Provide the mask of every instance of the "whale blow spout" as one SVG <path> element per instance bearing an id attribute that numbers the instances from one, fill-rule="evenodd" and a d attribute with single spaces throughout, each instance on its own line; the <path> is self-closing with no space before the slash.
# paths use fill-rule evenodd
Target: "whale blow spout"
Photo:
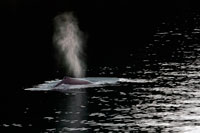
<path id="1" fill-rule="evenodd" d="M 79 79 L 68 77 L 64 77 L 62 81 L 61 81 L 57 84 L 54 86 L 56 87 L 62 84 L 75 85 L 81 85 L 92 84 L 92 82 L 85 80 Z"/>
<path id="2" fill-rule="evenodd" d="M 59 52 L 58 52 L 64 60 L 61 61 L 64 62 L 65 67 L 68 73 L 69 73 L 74 77 L 78 78 L 82 77 L 86 77 L 85 76 L 86 65 L 84 61 L 85 57 L 84 50 L 85 38 L 82 31 L 79 28 L 78 22 L 74 15 L 71 13 L 64 13 L 55 17 L 55 30 L 53 38 L 53 41 L 56 47 L 58 48 Z"/>

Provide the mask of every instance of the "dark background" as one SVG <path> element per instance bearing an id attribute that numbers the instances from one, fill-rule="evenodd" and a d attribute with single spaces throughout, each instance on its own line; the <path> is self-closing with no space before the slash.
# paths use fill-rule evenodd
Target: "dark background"
<path id="1" fill-rule="evenodd" d="M 16 0 L 7 0 L 0 3 L 1 9 L 1 47 L 2 61 L 1 65 L 3 66 L 2 72 L 2 76 L 5 80 L 5 85 L 10 84 L 10 80 L 17 87 L 24 88 L 37 83 L 52 79 L 57 78 L 61 75 L 63 67 L 56 63 L 55 49 L 52 43 L 53 27 L 53 20 L 56 15 L 66 11 L 73 11 L 75 15 L 78 19 L 80 28 L 88 37 L 86 45 L 87 64 L 90 69 L 91 66 L 118 65 L 129 62 L 127 58 L 135 49 L 142 48 L 151 40 L 153 32 L 155 34 L 155 27 L 164 20 L 168 19 L 172 19 L 178 15 L 183 15 L 189 10 L 193 10 L 198 8 L 198 2 L 182 0 L 175 0 L 171 1 L 167 0 L 162 0 L 146 1 L 142 0 L 138 1 L 130 0 Z"/>

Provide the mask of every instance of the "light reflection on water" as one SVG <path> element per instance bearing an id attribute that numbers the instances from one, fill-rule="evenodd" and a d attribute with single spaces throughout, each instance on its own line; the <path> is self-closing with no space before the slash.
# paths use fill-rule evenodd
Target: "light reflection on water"
<path id="1" fill-rule="evenodd" d="M 88 125 L 93 127 L 95 131 L 101 131 L 105 132 L 112 131 L 121 132 L 130 131 L 167 132 L 188 132 L 196 130 L 200 131 L 198 126 L 200 126 L 200 101 L 199 103 L 200 93 L 199 91 L 200 87 L 200 62 L 196 62 L 195 64 L 179 63 L 160 63 L 160 75 L 156 78 L 152 84 L 144 84 L 146 83 L 138 84 L 125 84 L 117 88 L 110 88 L 113 91 L 103 92 L 109 88 L 103 88 L 99 90 L 91 90 L 93 96 L 89 98 L 89 105 L 91 104 L 97 107 L 93 109 L 89 116 L 89 120 L 85 122 Z M 95 105 L 96 103 L 100 103 L 99 105 Z"/>
<path id="2" fill-rule="evenodd" d="M 98 88 L 92 88 L 84 90 L 75 90 L 78 92 L 73 92 L 74 96 L 68 101 L 64 100 L 60 104 L 61 106 L 66 105 L 64 111 L 65 113 L 59 117 L 58 127 L 54 128 L 63 132 L 134 132 L 138 132 L 142 131 L 151 132 L 198 132 L 200 124 L 200 91 L 199 93 L 200 85 L 200 63 L 197 59 L 195 62 L 189 64 L 187 63 L 159 63 L 159 68 L 157 77 L 152 80 L 152 82 L 145 82 L 146 80 L 138 82 L 125 82 L 118 86 L 110 86 Z M 156 73 L 150 71 L 145 73 Z"/>

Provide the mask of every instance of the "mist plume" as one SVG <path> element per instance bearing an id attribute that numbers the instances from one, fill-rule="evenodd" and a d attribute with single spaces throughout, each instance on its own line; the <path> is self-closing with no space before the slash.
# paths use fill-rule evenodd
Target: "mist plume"
<path id="1" fill-rule="evenodd" d="M 59 51 L 63 57 L 59 57 L 64 59 L 64 62 L 66 70 L 73 76 L 76 77 L 83 77 L 85 76 L 85 72 L 86 66 L 84 62 L 84 56 L 83 49 L 84 41 L 82 32 L 79 29 L 77 20 L 72 13 L 64 13 L 55 17 L 55 30 L 53 38 L 54 43 L 58 48 Z"/>

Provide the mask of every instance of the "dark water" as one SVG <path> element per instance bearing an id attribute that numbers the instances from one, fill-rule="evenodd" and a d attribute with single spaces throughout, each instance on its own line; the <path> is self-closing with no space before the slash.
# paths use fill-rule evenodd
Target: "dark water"
<path id="1" fill-rule="evenodd" d="M 0 121 L 0 127 L 9 132 L 34 132 L 49 133 L 59 132 L 63 133 L 68 132 L 77 133 L 81 132 L 85 133 L 90 132 L 104 133 L 108 132 L 113 133 L 117 133 L 124 132 L 128 133 L 149 132 L 151 133 L 158 132 L 196 133 L 200 132 L 200 15 L 196 12 L 183 16 L 177 16 L 174 21 L 165 21 L 158 26 L 155 33 L 152 37 L 152 41 L 143 49 L 131 54 L 128 58 L 133 59 L 137 58 L 141 60 L 140 64 L 130 64 L 126 66 L 106 66 L 89 68 L 88 72 L 96 76 L 122 77 L 134 79 L 141 82 L 126 82 L 113 86 L 86 88 L 71 90 L 67 92 L 47 91 L 38 92 L 30 91 L 20 91 L 16 93 L 14 98 L 9 102 L 5 109 L 4 115 Z M 143 52 L 142 59 L 137 52 Z M 18 105 L 18 108 L 14 108 L 14 105 Z"/>

